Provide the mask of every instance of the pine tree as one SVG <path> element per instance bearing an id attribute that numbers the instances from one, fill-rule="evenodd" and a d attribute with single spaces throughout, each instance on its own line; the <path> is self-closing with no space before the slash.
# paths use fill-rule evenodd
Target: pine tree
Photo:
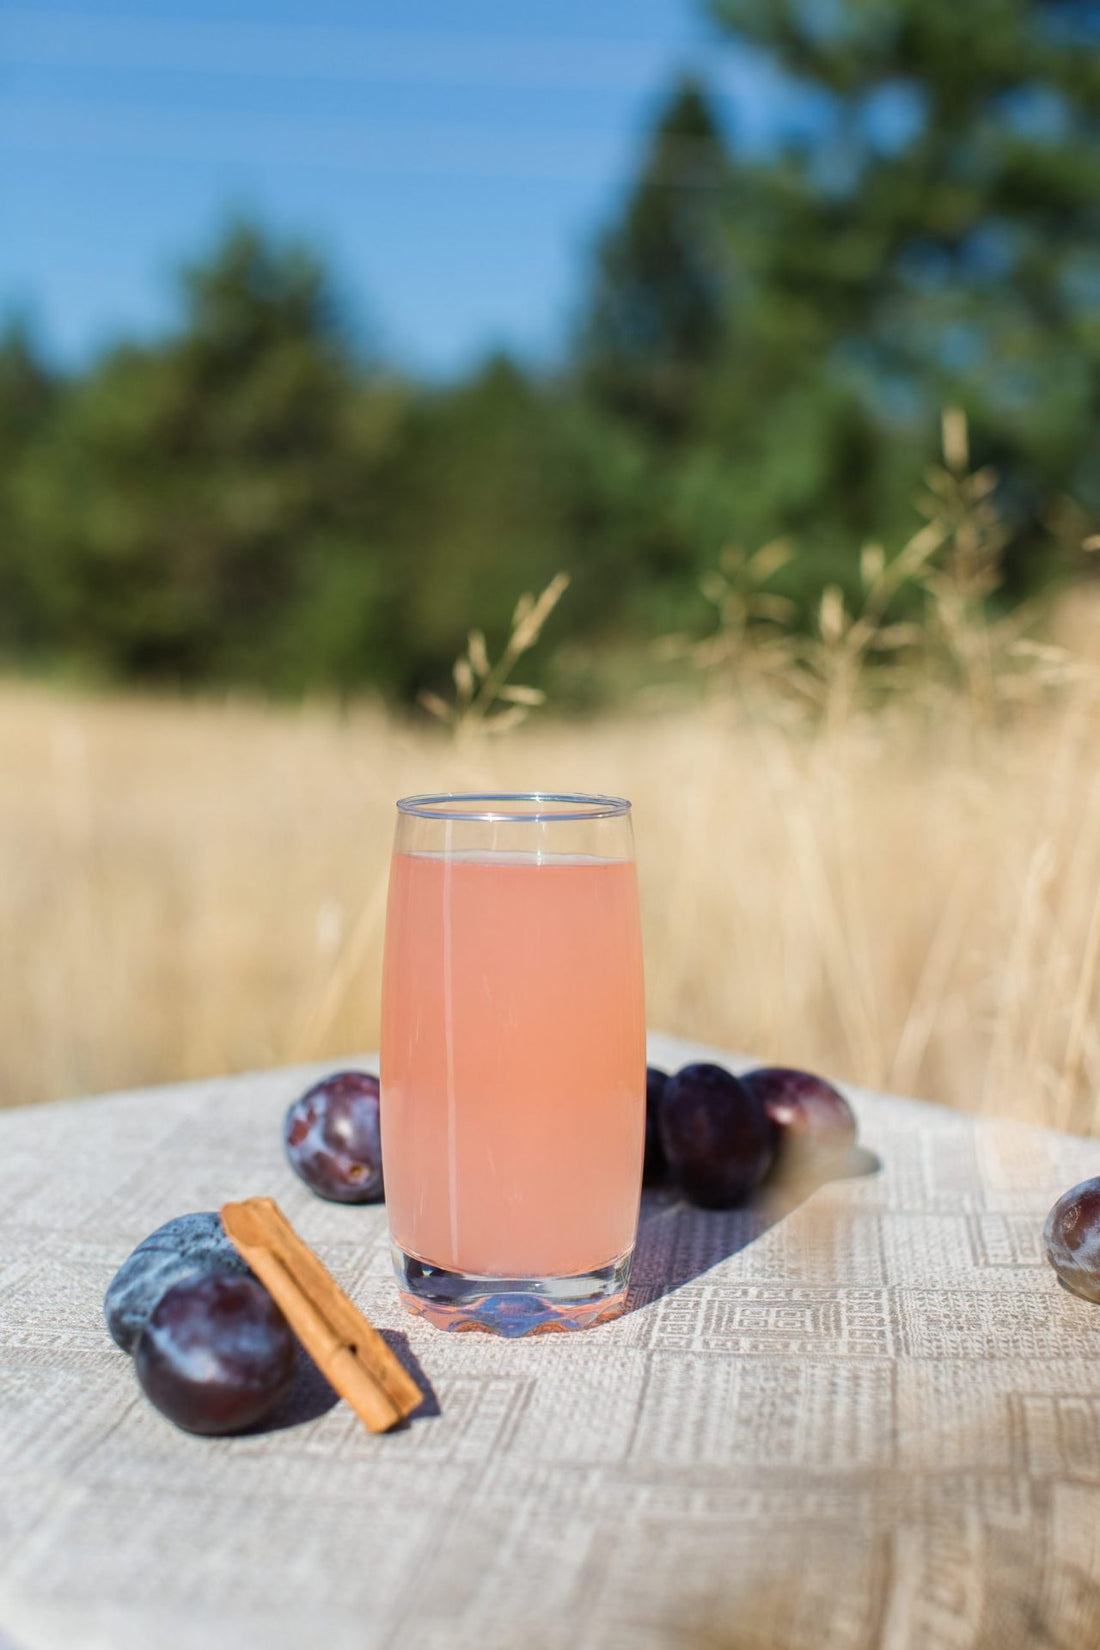
<path id="1" fill-rule="evenodd" d="M 1018 527 L 1017 546 L 1041 546 L 1038 517 L 1050 495 L 1063 491 L 1100 508 L 1100 5 L 1094 0 L 711 0 L 714 15 L 742 45 L 764 52 L 821 115 L 814 132 L 739 170 L 728 217 L 731 254 L 739 273 L 734 350 L 724 405 L 745 401 L 781 432 L 785 385 L 792 386 L 805 415 L 824 385 L 855 395 L 870 414 L 879 471 L 892 467 L 887 450 L 928 451 L 939 405 L 958 399 L 970 413 L 978 451 L 1001 469 Z M 813 449 L 827 451 L 828 397 L 823 397 Z M 827 519 L 836 506 L 835 475 L 825 478 L 819 509 Z"/>
<path id="2" fill-rule="evenodd" d="M 724 144 L 705 92 L 696 81 L 685 81 L 677 90 L 658 123 L 637 184 L 620 223 L 608 235 L 599 250 L 594 288 L 581 333 L 580 354 L 587 385 L 601 402 L 663 436 L 678 439 L 689 431 L 698 395 L 698 382 L 717 349 L 727 307 L 720 226 L 721 190 L 729 169 Z"/>
<path id="3" fill-rule="evenodd" d="M 370 675 L 384 628 L 378 590 L 381 575 L 368 540 L 369 450 L 358 443 L 359 388 L 326 278 L 310 255 L 242 226 L 229 232 L 184 278 L 182 326 L 162 343 L 118 347 L 69 388 L 17 481 L 21 515 L 31 545 L 34 608 L 51 646 L 97 672 L 188 683 L 217 678 L 296 686 L 337 673 L 329 653 L 355 657 L 357 675 Z"/>
<path id="4" fill-rule="evenodd" d="M 34 591 L 33 548 L 22 516 L 17 478 L 21 464 L 44 429 L 61 389 L 37 350 L 29 328 L 19 320 L 11 320 L 0 334 L 0 653 L 18 658 L 33 650 L 41 637 Z"/>

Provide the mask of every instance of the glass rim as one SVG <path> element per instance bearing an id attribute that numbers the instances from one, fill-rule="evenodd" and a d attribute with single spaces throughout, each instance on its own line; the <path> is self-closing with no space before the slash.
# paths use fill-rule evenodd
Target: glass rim
<path id="1" fill-rule="evenodd" d="M 596 793 L 500 792 L 448 792 L 407 796 L 398 800 L 396 805 L 399 813 L 433 820 L 520 823 L 557 823 L 598 820 L 622 817 L 630 813 L 631 805 L 629 799 Z M 528 804 L 521 812 L 517 804 Z M 485 804 L 482 808 L 467 805 Z"/>

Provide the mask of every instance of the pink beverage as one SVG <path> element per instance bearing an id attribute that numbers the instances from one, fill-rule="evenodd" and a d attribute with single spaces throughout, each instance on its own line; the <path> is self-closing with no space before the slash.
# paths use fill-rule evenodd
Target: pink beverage
<path id="1" fill-rule="evenodd" d="M 620 1307 L 637 1224 L 644 1142 L 645 1038 L 641 941 L 634 859 L 568 851 L 575 843 L 629 850 L 629 819 L 616 814 L 614 832 L 572 814 L 546 822 L 524 811 L 507 820 L 476 820 L 464 812 L 447 848 L 404 846 L 433 840 L 433 829 L 400 830 L 391 870 L 383 993 L 382 1062 L 383 1158 L 391 1236 L 407 1303 L 443 1325 L 497 1328 L 509 1333 L 550 1325 L 572 1327 Z M 605 799 L 446 799 L 431 802 L 565 807 L 566 802 L 594 805 Z"/>
<path id="2" fill-rule="evenodd" d="M 636 879 L 633 863 L 575 859 L 446 859 L 425 854 L 396 854 L 391 872 L 383 1033 L 384 1157 L 392 1236 L 403 1250 L 446 1267 L 485 1276 L 536 1276 L 579 1273 L 628 1254 L 634 1242 L 644 1137 L 645 1055 Z"/>

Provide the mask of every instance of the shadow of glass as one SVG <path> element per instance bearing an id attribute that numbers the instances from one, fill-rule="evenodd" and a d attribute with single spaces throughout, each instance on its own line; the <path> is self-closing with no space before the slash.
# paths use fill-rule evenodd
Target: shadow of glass
<path id="1" fill-rule="evenodd" d="M 629 1313 L 663 1298 L 746 1248 L 801 1205 L 817 1189 L 834 1181 L 865 1177 L 881 1171 L 881 1159 L 865 1148 L 856 1145 L 827 1175 L 773 1177 L 749 1203 L 730 1210 L 699 1209 L 671 1191 L 644 1192 L 625 1311 Z"/>

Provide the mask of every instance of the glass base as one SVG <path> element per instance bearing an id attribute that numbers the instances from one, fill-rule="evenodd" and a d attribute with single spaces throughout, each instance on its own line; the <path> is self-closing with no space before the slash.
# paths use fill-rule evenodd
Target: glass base
<path id="1" fill-rule="evenodd" d="M 432 1265 L 392 1244 L 392 1253 L 403 1304 L 411 1311 L 446 1331 L 481 1331 L 512 1338 L 544 1333 L 582 1329 L 614 1319 L 624 1311 L 632 1251 L 601 1268 L 569 1276 L 505 1278 L 468 1274 Z"/>

